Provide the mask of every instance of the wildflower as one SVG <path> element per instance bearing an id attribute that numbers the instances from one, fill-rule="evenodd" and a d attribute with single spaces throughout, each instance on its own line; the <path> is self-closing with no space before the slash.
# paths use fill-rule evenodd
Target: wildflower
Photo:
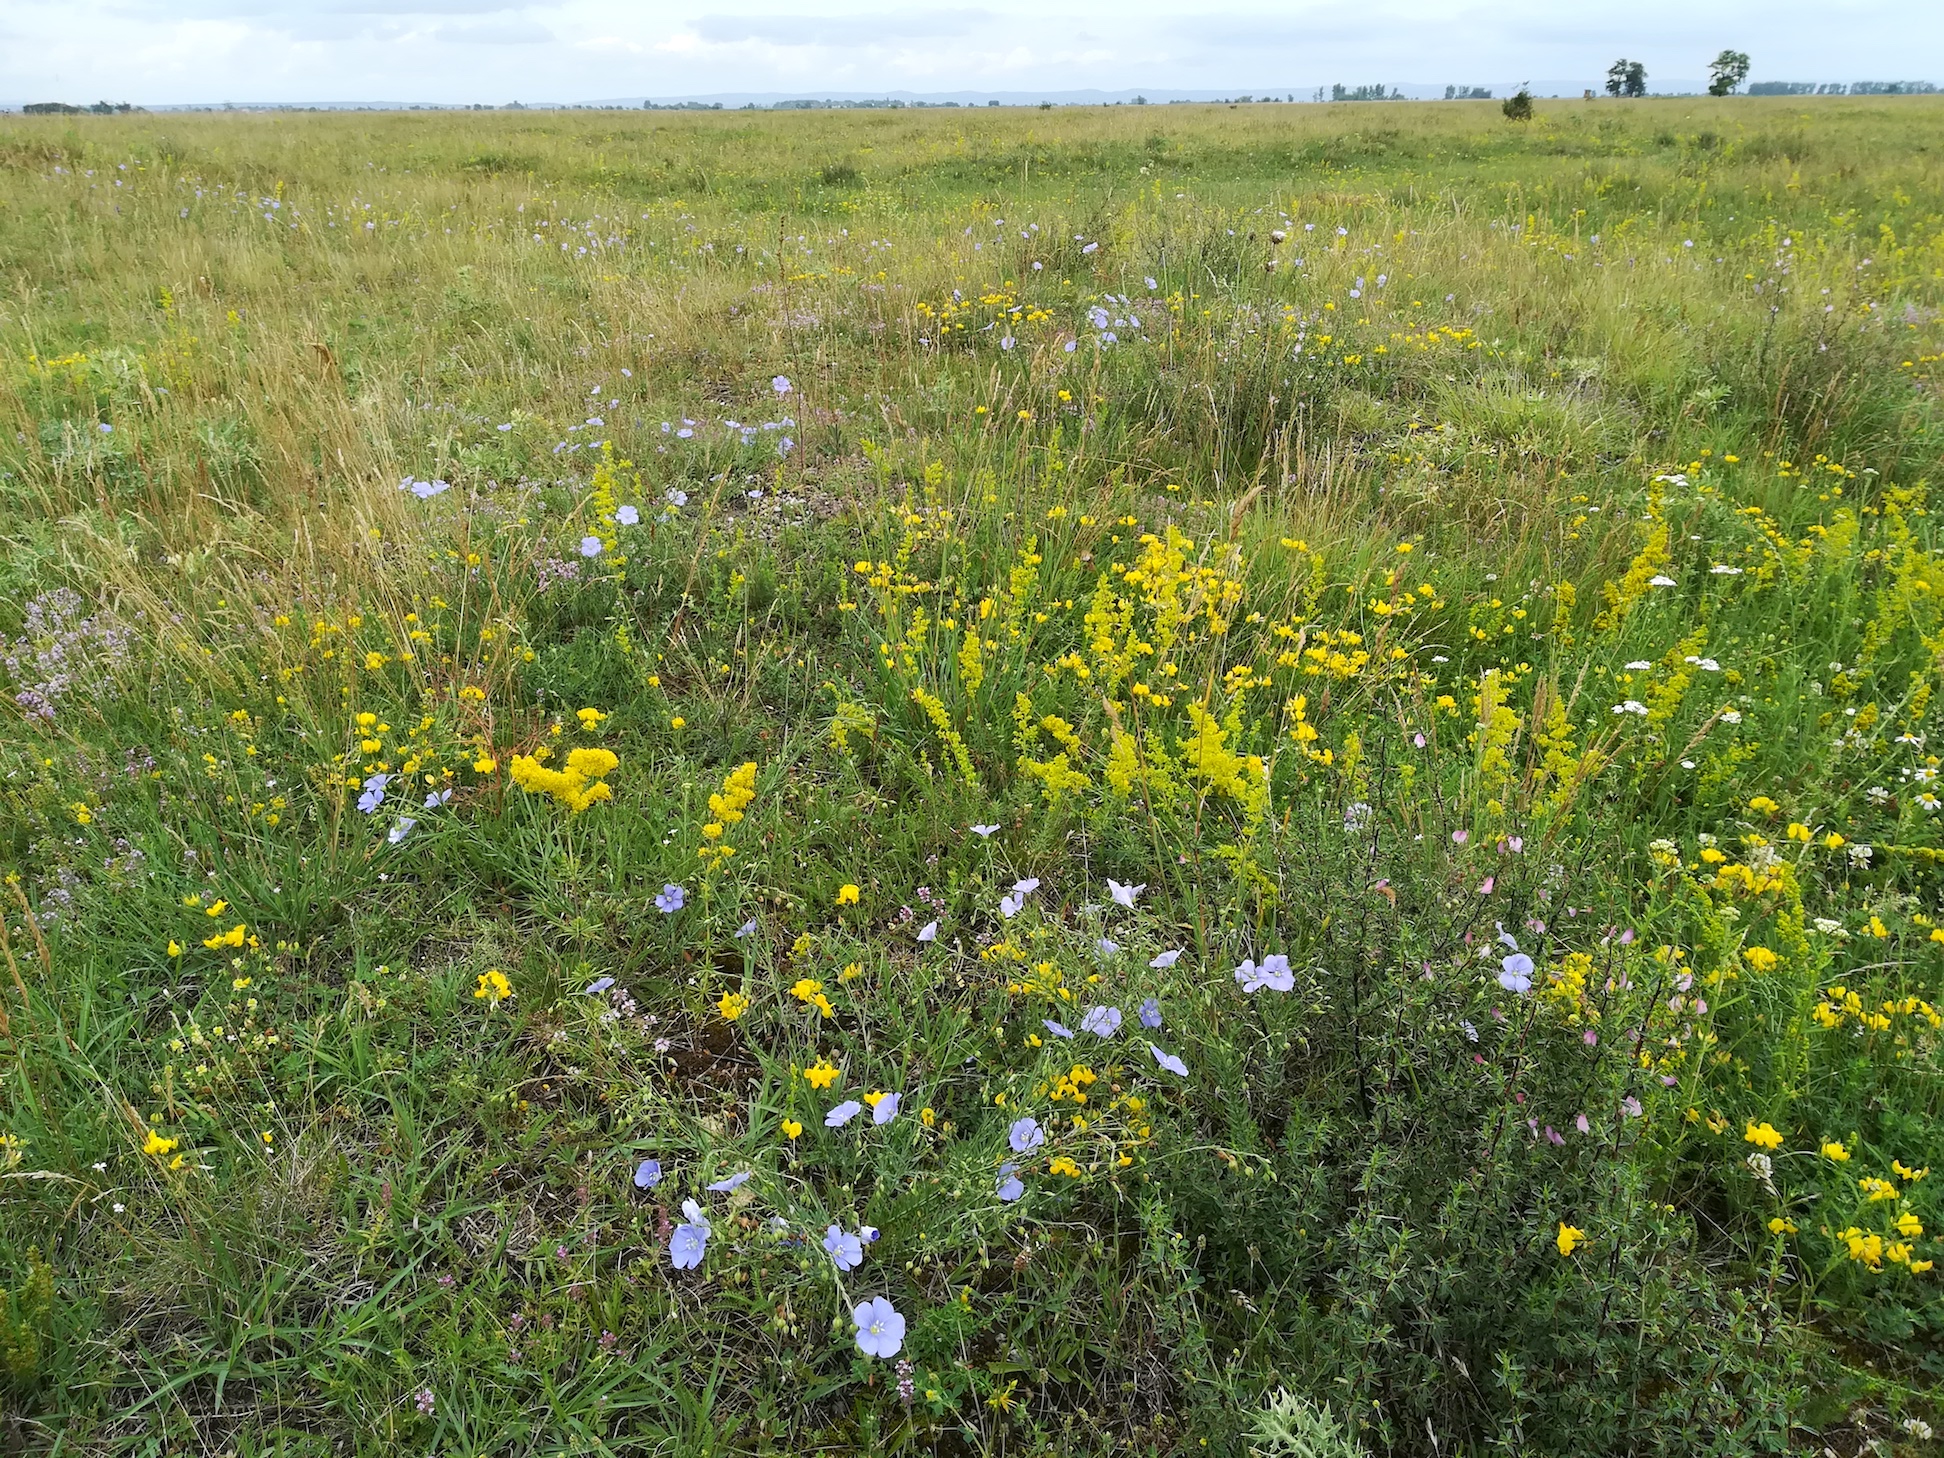
<path id="1" fill-rule="evenodd" d="M 754 935 L 758 929 L 757 919 L 751 918 L 739 927 L 733 935 L 737 940 Z"/>
<path id="2" fill-rule="evenodd" d="M 1157 1029 L 1162 1026 L 1163 1020 L 1158 1001 L 1155 997 L 1149 997 L 1141 1004 L 1138 1015 L 1142 1026 L 1149 1029 Z"/>
<path id="3" fill-rule="evenodd" d="M 490 969 L 478 975 L 476 987 L 473 994 L 474 998 L 486 1000 L 495 1007 L 502 1001 L 512 998 L 514 994 L 505 975 L 497 969 Z"/>
<path id="4" fill-rule="evenodd" d="M 1184 1062 L 1177 1056 L 1169 1054 L 1150 1042 L 1147 1046 L 1156 1063 L 1164 1070 L 1184 1078 L 1188 1077 L 1188 1070 Z"/>
<path id="5" fill-rule="evenodd" d="M 1179 948 L 1162 952 L 1152 959 L 1148 965 L 1151 969 L 1164 970 L 1170 968 L 1176 963 L 1182 954 Z"/>
<path id="6" fill-rule="evenodd" d="M 671 507 L 678 508 L 685 506 L 689 499 L 688 494 L 680 489 L 670 488 L 665 493 L 665 499 Z"/>
<path id="7" fill-rule="evenodd" d="M 384 801 L 386 788 L 394 776 L 384 773 L 375 773 L 364 780 L 362 788 L 363 792 L 358 799 L 357 808 L 366 815 L 373 814 Z"/>
<path id="8" fill-rule="evenodd" d="M 1294 979 L 1285 954 L 1274 954 L 1265 957 L 1259 967 L 1252 959 L 1247 959 L 1235 970 L 1234 977 L 1244 992 L 1253 993 L 1267 988 L 1285 993 L 1293 989 Z"/>
<path id="9" fill-rule="evenodd" d="M 785 376 L 780 374 L 772 378 L 772 389 L 778 396 L 790 393 L 793 389 L 792 382 Z"/>
<path id="10" fill-rule="evenodd" d="M 865 1355 L 880 1358 L 888 1358 L 900 1351 L 906 1327 L 905 1318 L 896 1311 L 885 1297 L 876 1297 L 857 1306 L 853 1312 L 857 1346 Z"/>
<path id="11" fill-rule="evenodd" d="M 918 932 L 916 940 L 920 942 L 934 942 L 937 936 L 939 923 L 934 920 L 929 922 Z"/>
<path id="12" fill-rule="evenodd" d="M 1081 1021 L 1081 1029 L 1104 1039 L 1114 1037 L 1118 1032 L 1124 1018 L 1119 1008 L 1114 1006 L 1093 1006 L 1086 1009 Z"/>
<path id="13" fill-rule="evenodd" d="M 1830 1140 L 1822 1143 L 1820 1151 L 1823 1156 L 1834 1162 L 1846 1162 L 1851 1158 L 1851 1154 L 1840 1140 Z"/>
<path id="14" fill-rule="evenodd" d="M 836 1128 L 845 1126 L 862 1110 L 863 1105 L 855 1100 L 846 1100 L 837 1105 L 827 1113 L 824 1121 L 827 1128 Z"/>
<path id="15" fill-rule="evenodd" d="M 388 840 L 390 844 L 395 845 L 402 843 L 416 826 L 418 821 L 411 817 L 402 817 L 388 832 Z"/>
<path id="16" fill-rule="evenodd" d="M 801 1122 L 790 1118 L 786 1118 L 781 1121 L 780 1129 L 789 1140 L 794 1141 L 802 1134 L 804 1127 Z"/>
<path id="17" fill-rule="evenodd" d="M 820 1059 L 818 1063 L 803 1070 L 805 1079 L 814 1089 L 823 1090 L 832 1087 L 839 1076 L 839 1069 L 824 1059 Z"/>
<path id="18" fill-rule="evenodd" d="M 1125 885 L 1108 878 L 1107 882 L 1112 900 L 1123 907 L 1134 908 L 1137 898 L 1146 890 L 1146 884 Z"/>
<path id="19" fill-rule="evenodd" d="M 1744 1137 L 1745 1141 L 1755 1144 L 1761 1148 L 1771 1150 L 1777 1148 L 1782 1141 L 1782 1135 L 1765 1120 L 1758 1125 L 1752 1120 L 1747 1122 Z"/>
<path id="20" fill-rule="evenodd" d="M 1101 937 L 1096 944 L 1096 953 L 1104 958 L 1116 955 L 1120 949 L 1119 944 L 1106 937 Z"/>
<path id="21" fill-rule="evenodd" d="M 1559 1225 L 1555 1243 L 1562 1258 L 1570 1257 L 1576 1248 L 1586 1240 L 1585 1232 L 1579 1228 L 1561 1221 Z"/>
<path id="22" fill-rule="evenodd" d="M 1062 1155 L 1051 1160 L 1048 1167 L 1050 1173 L 1059 1174 L 1075 1178 L 1079 1177 L 1081 1171 L 1079 1167 L 1070 1157 Z"/>
<path id="23" fill-rule="evenodd" d="M 167 945 L 167 955 L 173 958 L 178 958 L 182 955 L 184 950 L 181 944 L 172 938 Z"/>
<path id="24" fill-rule="evenodd" d="M 1621 1100 L 1621 1107 L 1626 1116 L 1637 1118 L 1643 1115 L 1643 1106 L 1636 1096 L 1629 1095 Z"/>
<path id="25" fill-rule="evenodd" d="M 666 882 L 661 892 L 654 898 L 654 905 L 665 914 L 673 914 L 681 909 L 685 903 L 686 891 L 682 886 Z"/>
<path id="26" fill-rule="evenodd" d="M 1892 1159 L 1892 1170 L 1903 1179 L 1910 1182 L 1920 1181 L 1930 1172 L 1928 1167 L 1913 1169 L 1906 1167 L 1900 1161 Z"/>
<path id="27" fill-rule="evenodd" d="M 633 1181 L 636 1187 L 643 1190 L 650 1190 L 660 1183 L 663 1177 L 663 1172 L 658 1160 L 653 1158 L 645 1158 L 639 1164 L 634 1172 Z"/>
<path id="28" fill-rule="evenodd" d="M 1502 987 L 1514 993 L 1524 993 L 1531 987 L 1534 970 L 1534 963 L 1529 955 L 1515 951 L 1502 959 L 1501 970 L 1497 979 Z"/>
<path id="29" fill-rule="evenodd" d="M 1044 1132 L 1036 1119 L 1029 1115 L 1013 1121 L 1008 1134 L 1009 1146 L 1015 1154 L 1026 1154 L 1046 1143 Z"/>
<path id="30" fill-rule="evenodd" d="M 881 1126 L 889 1123 L 895 1118 L 899 1108 L 901 1097 L 898 1093 L 893 1092 L 885 1094 L 873 1101 L 873 1121 L 875 1125 Z"/>
<path id="31" fill-rule="evenodd" d="M 719 1181 L 710 1184 L 706 1187 L 710 1192 L 731 1193 L 752 1177 L 750 1171 L 742 1171 L 731 1175 Z"/>
<path id="32" fill-rule="evenodd" d="M 833 1223 L 829 1225 L 822 1243 L 824 1250 L 828 1253 L 839 1270 L 848 1271 L 861 1265 L 863 1257 L 862 1242 L 857 1235 L 844 1232 L 841 1227 Z"/>
<path id="33" fill-rule="evenodd" d="M 857 885 L 850 883 L 845 883 L 839 890 L 836 897 L 836 905 L 840 906 L 857 904 L 860 896 L 860 889 Z"/>
<path id="34" fill-rule="evenodd" d="M 423 803 L 425 809 L 434 809 L 443 807 L 452 799 L 453 791 L 449 788 L 428 792 Z"/>
<path id="35" fill-rule="evenodd" d="M 996 824 L 982 825 L 976 824 L 970 827 L 971 832 L 983 838 L 988 838 L 999 830 L 1000 826 Z"/>
<path id="36" fill-rule="evenodd" d="M 696 1269 L 701 1264 L 713 1228 L 698 1205 L 692 1199 L 683 1201 L 682 1211 L 686 1218 L 685 1223 L 676 1226 L 670 1238 L 671 1265 L 678 1270 Z"/>
<path id="37" fill-rule="evenodd" d="M 1049 1019 L 1042 1019 L 1043 1026 L 1054 1036 L 1064 1039 L 1071 1039 L 1075 1036 L 1072 1031 L 1059 1022 Z"/>
<path id="38" fill-rule="evenodd" d="M 1023 1194 L 1026 1188 L 1016 1175 L 1017 1166 L 1009 1163 L 1001 1165 L 999 1170 L 1000 1180 L 995 1192 L 999 1199 L 1008 1203 L 1018 1200 Z"/>
<path id="39" fill-rule="evenodd" d="M 731 991 L 723 994 L 717 1005 L 724 1019 L 732 1022 L 738 1019 L 747 1011 L 751 1004 L 751 999 L 743 993 Z"/>
<path id="40" fill-rule="evenodd" d="M 603 977 L 596 980 L 583 990 L 581 996 L 597 996 L 613 987 L 615 983 L 614 977 Z"/>
<path id="41" fill-rule="evenodd" d="M 179 1145 L 179 1141 L 163 1137 L 155 1129 L 149 1129 L 143 1147 L 143 1153 L 152 1157 L 166 1156 L 174 1151 Z"/>
<path id="42" fill-rule="evenodd" d="M 580 555 L 584 558 L 592 558 L 600 555 L 603 549 L 603 545 L 600 537 L 593 535 L 587 535 L 582 538 L 579 545 Z"/>
<path id="43" fill-rule="evenodd" d="M 421 1415 L 430 1416 L 434 1414 L 436 1401 L 434 1392 L 429 1388 L 423 1388 L 416 1394 L 415 1403 L 416 1409 Z"/>
<path id="44" fill-rule="evenodd" d="M 1896 1226 L 1900 1234 L 1909 1238 L 1915 1238 L 1923 1235 L 1924 1227 L 1920 1219 L 1911 1211 L 1903 1210 L 1896 1218 Z"/>

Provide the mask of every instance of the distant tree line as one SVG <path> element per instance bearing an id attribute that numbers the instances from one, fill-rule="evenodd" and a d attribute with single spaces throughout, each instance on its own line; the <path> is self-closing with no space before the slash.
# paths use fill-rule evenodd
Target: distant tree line
<path id="1" fill-rule="evenodd" d="M 24 114 L 37 115 L 125 114 L 142 110 L 126 102 L 118 103 L 99 101 L 87 107 L 58 102 L 27 103 L 23 108 Z"/>

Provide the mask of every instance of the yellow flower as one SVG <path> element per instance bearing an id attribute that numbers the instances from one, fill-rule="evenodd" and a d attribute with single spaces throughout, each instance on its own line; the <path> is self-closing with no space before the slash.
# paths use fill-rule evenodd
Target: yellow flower
<path id="1" fill-rule="evenodd" d="M 1838 833 L 1831 831 L 1824 838 L 1824 844 L 1826 848 L 1833 850 L 1842 848 L 1846 843 L 1845 838 Z"/>
<path id="2" fill-rule="evenodd" d="M 827 1018 L 834 1017 L 836 1011 L 825 994 L 820 992 L 811 1000 L 810 1005 L 816 1008 L 823 1017 Z"/>
<path id="3" fill-rule="evenodd" d="M 1850 1153 L 1842 1142 L 1838 1140 L 1822 1142 L 1820 1153 L 1825 1157 L 1835 1162 L 1847 1162 L 1851 1157 Z"/>
<path id="4" fill-rule="evenodd" d="M 183 953 L 183 947 L 176 940 L 172 939 L 168 942 L 167 949 L 167 955 L 173 958 L 180 957 Z"/>
<path id="5" fill-rule="evenodd" d="M 1782 1141 L 1781 1134 L 1765 1121 L 1758 1125 L 1752 1121 L 1748 1121 L 1743 1139 L 1747 1142 L 1753 1143 L 1764 1149 L 1771 1150 L 1777 1148 Z"/>
<path id="6" fill-rule="evenodd" d="M 849 982 L 863 975 L 863 969 L 860 962 L 851 962 L 840 973 L 838 978 L 839 982 Z"/>
<path id="7" fill-rule="evenodd" d="M 874 1090 L 861 1096 L 862 1102 L 874 1109 L 887 1095 L 884 1091 Z"/>
<path id="8" fill-rule="evenodd" d="M 1754 812 L 1766 815 L 1772 815 L 1780 808 L 1777 802 L 1765 795 L 1754 797 L 1749 803 L 1749 809 Z"/>
<path id="9" fill-rule="evenodd" d="M 751 999 L 746 995 L 739 992 L 732 991 L 723 993 L 717 1004 L 723 1018 L 732 1022 L 738 1019 L 747 1011 L 751 1004 Z"/>
<path id="10" fill-rule="evenodd" d="M 583 707 L 577 711 L 576 715 L 583 728 L 589 731 L 593 730 L 609 716 L 594 707 Z"/>
<path id="11" fill-rule="evenodd" d="M 673 716 L 670 721 L 671 728 L 678 730 L 685 728 L 686 720 L 680 716 Z"/>
<path id="12" fill-rule="evenodd" d="M 1585 1232 L 1579 1228 L 1560 1221 L 1555 1243 L 1561 1257 L 1570 1257 L 1575 1249 L 1586 1240 Z"/>
<path id="13" fill-rule="evenodd" d="M 1764 946 L 1752 946 L 1744 949 L 1743 958 L 1749 967 L 1757 972 L 1770 972 L 1781 962 L 1778 954 Z"/>
<path id="14" fill-rule="evenodd" d="M 245 925 L 239 923 L 226 932 L 216 934 L 203 940 L 203 944 L 207 948 L 215 950 L 225 947 L 238 947 L 243 944 L 245 937 Z"/>
<path id="15" fill-rule="evenodd" d="M 1894 1172 L 1904 1180 L 1914 1182 L 1923 1179 L 1929 1172 L 1928 1166 L 1916 1169 L 1912 1169 L 1902 1165 L 1900 1161 L 1893 1160 L 1892 1167 Z"/>
<path id="16" fill-rule="evenodd" d="M 806 977 L 798 980 L 790 989 L 792 995 L 802 1002 L 810 1005 L 822 990 L 822 985 L 819 981 Z"/>
<path id="17" fill-rule="evenodd" d="M 801 1122 L 786 1117 L 781 1123 L 781 1130 L 788 1139 L 794 1141 L 802 1134 L 804 1127 Z"/>
<path id="18" fill-rule="evenodd" d="M 935 1126 L 936 1117 L 935 1112 L 930 1106 L 920 1109 L 920 1119 L 925 1128 L 931 1128 Z"/>
<path id="19" fill-rule="evenodd" d="M 860 897 L 860 889 L 856 884 L 846 883 L 839 890 L 836 897 L 836 904 L 840 906 L 857 904 Z"/>
<path id="20" fill-rule="evenodd" d="M 1895 1222 L 1899 1233 L 1907 1237 L 1914 1238 L 1923 1235 L 1924 1227 L 1921 1221 L 1913 1212 L 1906 1210 L 1899 1213 Z"/>
<path id="21" fill-rule="evenodd" d="M 1774 1234 L 1794 1234 L 1798 1229 L 1793 1222 L 1779 1216 L 1771 1219 L 1768 1223 L 1769 1230 Z"/>
<path id="22" fill-rule="evenodd" d="M 478 975 L 476 988 L 473 994 L 474 998 L 486 1000 L 494 1006 L 514 995 L 507 978 L 497 969 L 490 969 Z"/>
<path id="23" fill-rule="evenodd" d="M 818 1063 L 803 1070 L 805 1079 L 815 1089 L 824 1090 L 833 1086 L 839 1075 L 839 1069 L 821 1057 Z"/>
<path id="24" fill-rule="evenodd" d="M 178 1147 L 179 1141 L 161 1136 L 157 1130 L 149 1129 L 143 1148 L 143 1154 L 157 1157 L 169 1154 Z"/>
<path id="25" fill-rule="evenodd" d="M 497 769 L 497 761 L 492 756 L 482 752 L 480 756 L 473 761 L 472 767 L 475 772 L 483 774 L 491 773 Z"/>
<path id="26" fill-rule="evenodd" d="M 1077 1164 L 1069 1157 L 1063 1155 L 1054 1158 L 1049 1165 L 1049 1173 L 1065 1175 L 1069 1177 L 1077 1177 L 1082 1173 Z"/>

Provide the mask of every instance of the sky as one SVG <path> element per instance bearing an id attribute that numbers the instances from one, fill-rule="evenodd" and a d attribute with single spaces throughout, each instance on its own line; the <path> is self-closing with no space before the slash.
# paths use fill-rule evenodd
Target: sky
<path id="1" fill-rule="evenodd" d="M 1618 56 L 1644 62 L 1651 84 L 1703 78 L 1708 60 L 1726 46 L 1750 52 L 1755 80 L 1944 80 L 1944 0 L 1288 0 L 1000 0 L 936 5 L 878 0 L 565 0 L 5 0 L 0 5 L 0 102 L 127 100 L 139 105 L 238 102 L 571 102 L 622 98 L 777 93 L 805 96 L 1185 88 L 1285 94 L 1330 84 L 1500 85 L 1554 77 L 1593 85 Z"/>

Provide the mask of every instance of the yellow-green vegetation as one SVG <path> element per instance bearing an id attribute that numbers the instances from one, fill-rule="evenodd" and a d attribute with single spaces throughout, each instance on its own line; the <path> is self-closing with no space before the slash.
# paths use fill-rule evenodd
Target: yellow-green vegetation
<path id="1" fill-rule="evenodd" d="M 1556 104 L 1515 126 L 1489 104 L 710 115 L 639 113 L 38 118 L 0 124 L 0 1402 L 7 1445 L 87 1453 L 1589 1453 L 1914 1452 L 1940 1416 L 1940 794 L 1944 568 L 1928 497 L 1944 456 L 1944 104 L 1906 98 Z"/>

